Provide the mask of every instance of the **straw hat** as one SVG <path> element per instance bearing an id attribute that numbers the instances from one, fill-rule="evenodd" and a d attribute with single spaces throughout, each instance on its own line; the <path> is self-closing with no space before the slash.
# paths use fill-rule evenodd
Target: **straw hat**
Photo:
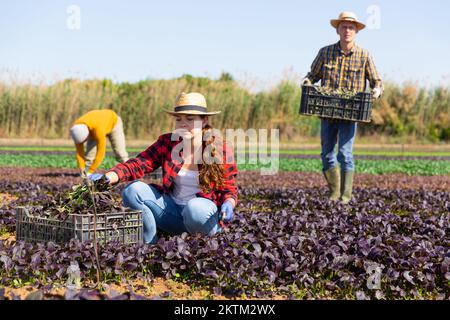
<path id="1" fill-rule="evenodd" d="M 172 115 L 215 115 L 221 112 L 219 111 L 215 111 L 207 112 L 207 106 L 205 97 L 202 94 L 194 92 L 190 93 L 186 93 L 182 92 L 178 97 L 173 111 L 165 110 L 168 113 Z"/>
<path id="2" fill-rule="evenodd" d="M 359 31 L 365 28 L 365 24 L 362 23 L 358 21 L 355 13 L 351 12 L 343 12 L 339 15 L 338 19 L 334 19 L 330 20 L 330 22 L 333 27 L 337 29 L 339 23 L 346 21 L 347 22 L 351 22 L 355 23 L 358 31 Z"/>

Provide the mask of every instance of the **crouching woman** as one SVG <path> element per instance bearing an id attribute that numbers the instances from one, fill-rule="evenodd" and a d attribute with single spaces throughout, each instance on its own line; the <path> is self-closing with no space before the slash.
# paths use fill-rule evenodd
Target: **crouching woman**
<path id="1" fill-rule="evenodd" d="M 236 180 L 237 170 L 232 149 L 222 139 L 211 134 L 213 130 L 208 122 L 209 116 L 217 114 L 221 111 L 208 112 L 204 96 L 198 93 L 182 93 L 178 98 L 173 111 L 165 110 L 175 119 L 175 131 L 160 136 L 157 141 L 135 157 L 110 169 L 105 175 L 110 184 L 127 181 L 131 181 L 122 192 L 123 204 L 133 209 L 143 210 L 144 243 L 157 243 L 157 227 L 171 234 L 179 234 L 186 232 L 193 234 L 213 235 L 223 230 L 224 223 L 229 223 L 233 218 L 233 210 L 237 203 L 237 189 Z M 162 186 L 153 184 L 149 185 L 137 180 L 159 168 L 162 167 L 163 175 Z M 102 174 L 93 174 L 88 179 L 95 181 L 101 178 Z"/>

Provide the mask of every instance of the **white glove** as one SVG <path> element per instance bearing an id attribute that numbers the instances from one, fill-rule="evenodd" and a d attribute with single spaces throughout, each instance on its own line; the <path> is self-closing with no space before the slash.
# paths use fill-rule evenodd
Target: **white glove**
<path id="1" fill-rule="evenodd" d="M 375 87 L 372 91 L 373 97 L 374 99 L 378 99 L 380 97 L 382 93 L 382 89 L 379 87 Z"/>
<path id="2" fill-rule="evenodd" d="M 309 78 L 306 77 L 302 79 L 301 84 L 302 86 L 306 85 L 308 86 L 312 85 L 312 84 Z"/>

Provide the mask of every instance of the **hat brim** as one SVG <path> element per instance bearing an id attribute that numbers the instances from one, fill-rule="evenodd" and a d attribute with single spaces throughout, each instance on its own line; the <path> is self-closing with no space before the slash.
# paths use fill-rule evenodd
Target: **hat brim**
<path id="1" fill-rule="evenodd" d="M 366 27 L 365 24 L 362 23 L 358 21 L 343 19 L 332 19 L 331 21 L 330 19 L 330 23 L 334 28 L 338 29 L 337 28 L 339 24 L 339 23 L 344 22 L 348 22 L 355 23 L 357 27 L 358 32 Z"/>
<path id="2" fill-rule="evenodd" d="M 168 110 L 163 110 L 166 112 L 172 115 L 209 115 L 215 115 L 220 113 L 221 111 L 204 112 L 192 110 L 190 111 L 181 111 L 177 112 Z"/>

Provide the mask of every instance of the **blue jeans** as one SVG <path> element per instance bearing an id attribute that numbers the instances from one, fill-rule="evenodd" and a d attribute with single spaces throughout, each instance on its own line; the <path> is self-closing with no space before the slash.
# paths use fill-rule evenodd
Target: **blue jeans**
<path id="1" fill-rule="evenodd" d="M 137 210 L 142 210 L 143 214 L 143 234 L 144 242 L 154 244 L 158 239 L 156 233 L 157 227 L 171 234 L 180 234 L 187 231 L 191 234 L 200 233 L 204 235 L 213 235 L 222 230 L 219 224 L 219 214 L 218 209 L 214 202 L 208 199 L 199 197 L 192 199 L 185 205 L 179 205 L 167 194 L 161 194 L 157 189 L 152 186 L 140 181 L 134 181 L 127 185 L 122 193 L 123 201 L 124 206 Z"/>
<path id="2" fill-rule="evenodd" d="M 357 123 L 355 122 L 341 122 L 333 123 L 321 118 L 321 145 L 322 149 L 321 156 L 323 168 L 323 172 L 335 167 L 339 163 L 343 172 L 354 171 L 355 169 L 353 154 L 353 144 L 355 139 Z M 336 145 L 339 140 L 338 153 L 336 158 Z"/>

